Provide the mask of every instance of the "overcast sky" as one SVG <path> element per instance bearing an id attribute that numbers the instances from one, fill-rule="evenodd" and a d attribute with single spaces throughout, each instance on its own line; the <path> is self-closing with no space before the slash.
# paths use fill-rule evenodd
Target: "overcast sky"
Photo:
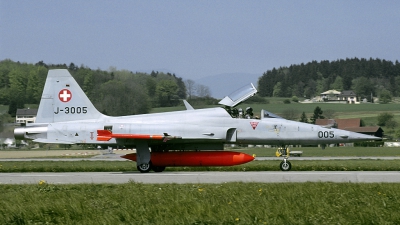
<path id="1" fill-rule="evenodd" d="M 400 1 L 339 0 L 329 1 L 320 0 L 312 1 L 257 1 L 207 0 L 157 1 L 101 1 L 95 0 L 75 1 L 71 0 L 65 1 L 0 0 L 0 60 L 9 59 L 22 62 L 35 63 L 42 60 L 46 63 L 59 64 L 68 64 L 72 62 L 78 65 L 83 64 L 93 69 L 108 70 L 110 66 L 131 71 L 168 71 L 186 79 L 192 79 L 224 73 L 234 73 L 239 72 L 261 74 L 275 67 L 325 60 L 332 60 L 350 58 L 379 58 L 394 61 L 400 59 Z"/>

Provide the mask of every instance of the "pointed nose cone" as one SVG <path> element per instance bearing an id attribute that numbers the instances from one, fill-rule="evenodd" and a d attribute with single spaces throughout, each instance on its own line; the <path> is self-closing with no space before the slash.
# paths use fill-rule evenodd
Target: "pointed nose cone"
<path id="1" fill-rule="evenodd" d="M 376 141 L 382 140 L 382 138 L 370 135 L 363 134 L 349 131 L 347 135 L 343 135 L 339 137 L 341 137 L 345 140 L 357 142 L 362 141 L 367 141 L 378 140 Z"/>

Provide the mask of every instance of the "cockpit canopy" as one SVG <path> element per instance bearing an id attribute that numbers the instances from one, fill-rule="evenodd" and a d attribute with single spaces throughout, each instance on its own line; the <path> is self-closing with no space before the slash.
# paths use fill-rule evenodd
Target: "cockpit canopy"
<path id="1" fill-rule="evenodd" d="M 257 90 L 251 82 L 250 84 L 246 85 L 222 99 L 219 103 L 220 104 L 230 107 L 234 107 L 244 101 L 253 96 L 257 93 Z"/>
<path id="2" fill-rule="evenodd" d="M 230 94 L 221 100 L 221 101 L 218 103 L 229 107 L 228 108 L 227 110 L 230 115 L 235 118 L 252 118 L 253 116 L 252 109 L 251 107 L 247 107 L 246 111 L 244 113 L 242 109 L 231 108 L 238 105 L 249 98 L 253 96 L 257 93 L 257 89 L 255 87 L 251 82 L 250 84 L 246 85 Z M 283 118 L 277 115 L 262 109 L 261 112 L 261 119 L 276 118 L 283 119 Z"/>

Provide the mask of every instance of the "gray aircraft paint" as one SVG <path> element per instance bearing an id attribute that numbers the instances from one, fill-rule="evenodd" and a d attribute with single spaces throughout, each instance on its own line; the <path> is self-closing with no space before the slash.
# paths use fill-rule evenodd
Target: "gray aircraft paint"
<path id="1" fill-rule="evenodd" d="M 115 117 L 103 115 L 97 110 L 77 83 L 66 69 L 57 69 L 49 70 L 38 111 L 36 123 L 27 125 L 26 127 L 16 128 L 14 132 L 17 139 L 27 139 L 42 143 L 77 144 L 92 144 L 108 146 L 118 145 L 120 146 L 139 147 L 138 156 L 138 165 L 149 163 L 150 159 L 148 148 L 163 147 L 168 146 L 168 149 L 183 150 L 222 150 L 224 144 L 256 144 L 277 145 L 345 143 L 381 139 L 376 137 L 343 130 L 304 123 L 273 117 L 265 116 L 263 111 L 261 119 L 243 119 L 233 118 L 224 108 L 194 109 L 185 101 L 187 110 L 181 111 L 150 114 Z M 97 130 L 111 129 L 113 134 L 139 134 L 175 136 L 181 137 L 165 141 L 128 139 L 113 138 L 108 141 L 97 141 Z M 241 101 L 250 97 L 257 92 L 251 83 L 251 88 L 243 88 L 249 90 L 248 95 L 237 99 Z M 228 95 L 221 103 L 227 102 L 231 105 L 236 105 L 240 103 L 229 100 Z"/>

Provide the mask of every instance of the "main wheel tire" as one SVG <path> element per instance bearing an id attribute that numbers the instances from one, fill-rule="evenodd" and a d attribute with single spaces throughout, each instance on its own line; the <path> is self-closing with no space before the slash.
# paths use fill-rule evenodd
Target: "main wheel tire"
<path id="1" fill-rule="evenodd" d="M 287 160 L 283 161 L 280 163 L 280 169 L 283 171 L 290 171 L 292 166 L 291 167 L 291 163 Z"/>
<path id="2" fill-rule="evenodd" d="M 164 171 L 166 167 L 164 166 L 152 166 L 152 170 L 155 172 L 163 172 Z"/>
<path id="3" fill-rule="evenodd" d="M 151 169 L 151 162 L 143 164 L 137 166 L 137 170 L 141 172 L 142 173 L 148 173 Z"/>

